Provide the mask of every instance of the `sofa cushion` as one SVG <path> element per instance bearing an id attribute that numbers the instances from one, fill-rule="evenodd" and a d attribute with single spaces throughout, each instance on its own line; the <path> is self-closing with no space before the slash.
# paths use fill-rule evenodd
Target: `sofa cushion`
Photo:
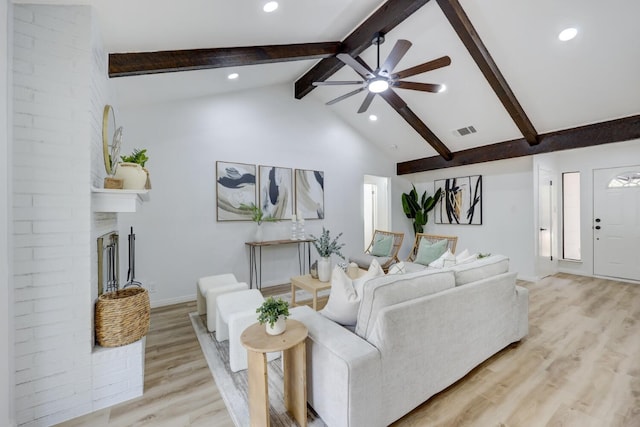
<path id="1" fill-rule="evenodd" d="M 349 262 L 353 262 L 357 264 L 360 268 L 365 269 L 369 268 L 373 260 L 376 260 L 380 265 L 384 265 L 393 258 L 387 256 L 385 257 L 378 257 L 365 253 L 361 254 L 353 255 L 349 257 Z"/>
<path id="2" fill-rule="evenodd" d="M 457 265 L 451 268 L 454 273 L 456 286 L 463 285 L 507 272 L 509 269 L 509 258 L 503 255 L 493 255 L 475 260 L 475 261 Z"/>
<path id="3" fill-rule="evenodd" d="M 372 279 L 367 282 L 363 288 L 361 301 L 357 317 L 355 333 L 366 339 L 374 326 L 379 312 L 386 307 L 395 304 L 408 300 L 436 293 L 455 286 L 454 274 L 449 270 L 424 270 L 418 272 L 399 275 L 389 275 Z"/>
<path id="4" fill-rule="evenodd" d="M 361 299 L 362 289 L 365 282 L 384 273 L 378 262 L 374 260 L 371 264 L 367 273 L 358 278 L 353 280 L 345 273 L 343 269 L 337 266 L 333 269 L 331 280 L 331 289 L 328 301 L 323 310 L 319 311 L 322 315 L 342 325 L 351 326 L 356 324 L 356 319 Z"/>
<path id="5" fill-rule="evenodd" d="M 376 256 L 383 256 L 387 257 L 390 256 L 393 247 L 394 239 L 393 235 L 380 235 L 380 234 L 375 237 L 372 247 L 371 251 L 371 255 Z"/>
<path id="6" fill-rule="evenodd" d="M 389 269 L 387 273 L 389 275 L 405 274 L 407 272 L 406 269 L 405 264 L 402 260 L 400 262 L 393 264 Z"/>
<path id="7" fill-rule="evenodd" d="M 427 265 L 436 260 L 443 254 L 447 251 L 448 240 L 441 240 L 437 242 L 432 244 L 426 239 L 421 239 L 416 256 L 415 262 L 420 264 Z"/>

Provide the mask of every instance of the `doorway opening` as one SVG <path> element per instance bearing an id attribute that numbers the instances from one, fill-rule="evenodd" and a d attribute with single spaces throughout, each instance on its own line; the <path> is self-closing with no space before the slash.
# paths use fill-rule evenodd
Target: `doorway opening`
<path id="1" fill-rule="evenodd" d="M 363 211 L 364 237 L 363 246 L 365 250 L 369 245 L 376 229 L 388 231 L 391 220 L 390 215 L 389 178 L 369 175 L 365 175 L 363 189 Z"/>

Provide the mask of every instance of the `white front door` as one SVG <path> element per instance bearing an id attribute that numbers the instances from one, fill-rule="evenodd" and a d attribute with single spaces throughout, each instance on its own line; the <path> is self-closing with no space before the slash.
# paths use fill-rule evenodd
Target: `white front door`
<path id="1" fill-rule="evenodd" d="M 552 196 L 552 177 L 551 172 L 539 168 L 538 185 L 538 240 L 537 275 L 541 278 L 554 274 L 553 247 Z"/>
<path id="2" fill-rule="evenodd" d="M 594 265 L 594 275 L 634 280 L 640 281 L 640 181 L 640 166 L 594 170 L 593 189 L 594 212 L 593 223 Z M 637 185 L 633 184 L 633 176 L 637 176 Z M 625 178 L 631 177 L 631 185 Z"/>

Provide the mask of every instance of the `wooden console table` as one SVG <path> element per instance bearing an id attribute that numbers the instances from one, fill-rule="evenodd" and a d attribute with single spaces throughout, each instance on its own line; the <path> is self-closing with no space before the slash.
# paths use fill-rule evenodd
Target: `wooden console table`
<path id="1" fill-rule="evenodd" d="M 285 239 L 279 240 L 253 242 L 244 242 L 249 248 L 250 285 L 250 289 L 252 288 L 255 275 L 256 287 L 257 289 L 261 289 L 262 269 L 262 248 L 290 244 L 297 244 L 300 274 L 304 274 L 307 267 L 310 268 L 310 243 L 314 241 L 314 239 L 301 239 L 297 240 L 289 239 Z M 306 262 L 304 256 L 305 248 L 307 253 Z M 256 254 L 256 249 L 258 250 Z"/>

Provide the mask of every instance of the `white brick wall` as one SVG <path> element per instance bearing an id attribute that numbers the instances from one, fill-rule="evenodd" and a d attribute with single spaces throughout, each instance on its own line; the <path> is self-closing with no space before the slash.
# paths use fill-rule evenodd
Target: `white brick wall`
<path id="1" fill-rule="evenodd" d="M 116 350 L 93 348 L 93 311 L 97 293 L 97 266 L 96 237 L 117 228 L 117 216 L 113 214 L 95 214 L 91 212 L 90 185 L 101 186 L 104 173 L 102 158 L 102 108 L 109 100 L 109 84 L 106 76 L 107 60 L 91 8 L 86 6 L 52 6 L 16 4 L 13 23 L 13 126 L 12 163 L 13 265 L 15 376 L 15 409 L 18 426 L 48 426 L 142 394 L 144 363 L 144 340 Z M 105 375 L 116 365 L 124 370 Z"/>

